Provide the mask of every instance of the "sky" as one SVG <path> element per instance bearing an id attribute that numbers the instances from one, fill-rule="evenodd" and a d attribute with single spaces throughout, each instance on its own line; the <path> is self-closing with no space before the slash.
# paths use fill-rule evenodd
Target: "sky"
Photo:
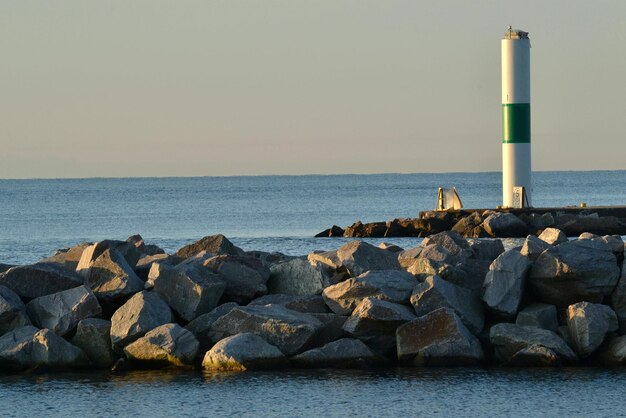
<path id="1" fill-rule="evenodd" d="M 532 157 L 534 170 L 581 170 L 626 169 L 626 23 L 626 1 L 542 0 L 538 1 L 262 0 L 239 1 L 137 0 L 0 0 L 0 178 L 120 177 L 125 176 L 213 176 L 279 174 L 470 172 L 501 171 L 501 104 L 500 41 L 508 25 L 530 32 L 531 42 Z"/>

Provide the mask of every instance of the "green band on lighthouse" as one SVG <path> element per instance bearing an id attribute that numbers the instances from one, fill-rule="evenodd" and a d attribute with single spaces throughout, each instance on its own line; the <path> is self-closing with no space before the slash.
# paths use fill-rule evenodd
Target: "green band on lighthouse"
<path id="1" fill-rule="evenodd" d="M 503 104 L 503 143 L 530 143 L 530 103 L 516 103 L 514 104 Z"/>

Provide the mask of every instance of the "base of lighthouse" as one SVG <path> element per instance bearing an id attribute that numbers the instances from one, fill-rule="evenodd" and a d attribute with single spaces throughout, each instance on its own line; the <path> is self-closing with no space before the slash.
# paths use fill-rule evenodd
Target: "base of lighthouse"
<path id="1" fill-rule="evenodd" d="M 514 207 L 514 187 L 524 187 L 526 195 L 526 203 L 530 206 L 532 205 L 531 198 L 532 193 L 531 184 L 531 150 L 530 143 L 502 143 L 503 167 L 503 207 Z"/>

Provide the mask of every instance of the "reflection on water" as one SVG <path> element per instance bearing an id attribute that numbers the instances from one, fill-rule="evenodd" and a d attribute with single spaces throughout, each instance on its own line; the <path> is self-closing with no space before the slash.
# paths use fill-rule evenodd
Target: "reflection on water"
<path id="1" fill-rule="evenodd" d="M 237 373 L 205 373 L 185 371 L 135 371 L 121 374 L 101 373 L 30 374 L 0 376 L 0 416 L 63 416 L 80 414 L 86 416 L 124 416 L 137 414 L 155 416 L 344 416 L 348 415 L 371 416 L 439 415 L 444 416 L 549 416 L 564 415 L 587 416 L 613 416 L 622 414 L 625 406 L 626 373 L 622 370 L 584 369 L 430 369 L 399 368 L 367 371 L 335 370 L 305 371 L 301 370 Z"/>

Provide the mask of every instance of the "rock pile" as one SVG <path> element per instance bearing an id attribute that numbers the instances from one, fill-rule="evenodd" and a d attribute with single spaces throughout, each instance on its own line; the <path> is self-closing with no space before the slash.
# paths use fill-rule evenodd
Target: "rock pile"
<path id="1" fill-rule="evenodd" d="M 551 230 L 541 238 L 550 244 L 556 244 L 565 237 L 576 237 L 586 232 L 601 235 L 626 235 L 626 207 L 584 208 L 568 207 L 564 208 L 544 209 L 527 208 L 523 209 L 504 209 L 494 210 L 486 209 L 447 211 L 431 211 L 421 212 L 419 218 L 398 218 L 390 221 L 365 223 L 358 221 L 344 228 L 335 225 L 317 234 L 316 237 L 425 237 L 446 231 L 454 231 L 467 238 L 523 238 L 529 234 L 540 235 L 547 229 Z M 552 235 L 557 231 L 559 235 Z"/>
<path id="2" fill-rule="evenodd" d="M 8 266 L 0 275 L 0 372 L 40 369 L 112 368 L 119 371 L 130 368 L 193 367 L 216 371 L 288 367 L 369 367 L 389 365 L 438 366 L 493 364 L 511 366 L 626 365 L 626 273 L 624 269 L 624 243 L 620 237 L 585 234 L 570 242 L 560 230 L 546 228 L 540 236 L 529 235 L 522 246 L 505 251 L 499 239 L 466 239 L 453 230 L 432 235 L 418 247 L 404 250 L 396 246 L 381 248 L 359 241 L 351 241 L 335 251 L 317 252 L 301 257 L 242 250 L 220 235 L 206 237 L 169 255 L 135 235 L 127 240 L 80 244 L 32 265 Z M 495 233 L 512 221 L 493 213 L 483 229 Z"/>

